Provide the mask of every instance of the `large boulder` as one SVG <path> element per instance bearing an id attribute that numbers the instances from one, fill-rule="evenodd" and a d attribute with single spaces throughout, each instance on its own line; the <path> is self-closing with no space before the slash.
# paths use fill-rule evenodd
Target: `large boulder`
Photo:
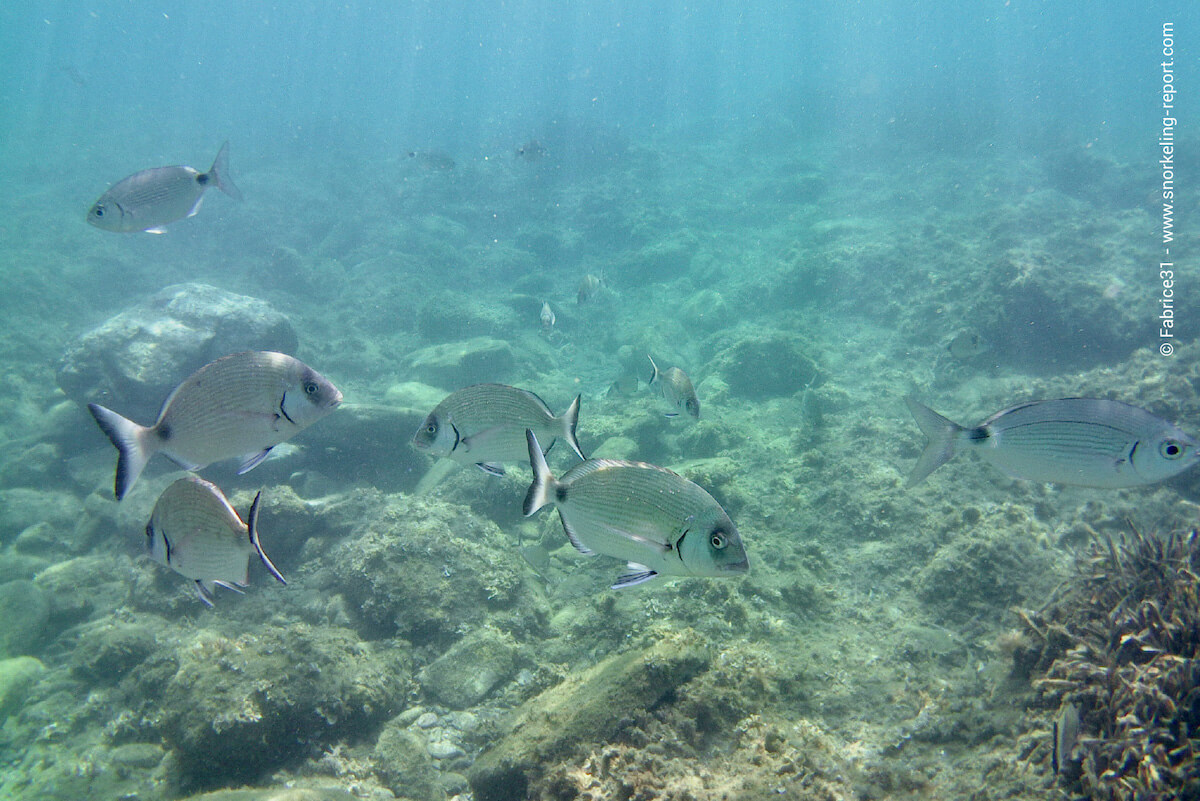
<path id="1" fill-rule="evenodd" d="M 144 301 L 121 312 L 69 345 L 57 374 L 58 383 L 67 396 L 80 403 L 100 402 L 139 422 L 151 422 L 165 398 L 183 379 L 204 365 L 224 355 L 249 350 L 271 350 L 294 354 L 298 344 L 297 334 L 286 317 L 263 300 L 231 293 L 205 284 L 191 283 L 168 286 Z"/>

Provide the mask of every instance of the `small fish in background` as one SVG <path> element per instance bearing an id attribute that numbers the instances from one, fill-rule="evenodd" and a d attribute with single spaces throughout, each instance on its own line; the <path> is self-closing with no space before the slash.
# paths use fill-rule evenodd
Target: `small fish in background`
<path id="1" fill-rule="evenodd" d="M 248 585 L 249 559 L 256 554 L 269 572 L 283 585 L 287 582 L 262 549 L 258 532 L 258 520 L 261 492 L 256 494 L 245 524 L 218 487 L 196 476 L 189 476 L 178 480 L 167 487 L 157 501 L 146 529 L 148 551 L 153 559 L 195 582 L 200 599 L 208 606 L 213 606 L 213 594 L 217 584 L 238 592 Z"/>
<path id="2" fill-rule="evenodd" d="M 1170 478 L 1192 467 L 1200 458 L 1196 441 L 1177 427 L 1140 408 L 1113 400 L 1074 398 L 1029 402 L 1001 411 L 974 427 L 962 427 L 908 396 L 906 404 L 928 441 L 906 484 L 913 487 L 965 447 L 976 451 L 980 456 L 1013 477 L 1036 481 L 1100 488 L 1121 488 L 1145 485 Z"/>
<path id="3" fill-rule="evenodd" d="M 640 388 L 640 382 L 637 376 L 631 374 L 619 377 L 612 382 L 606 392 L 606 396 L 611 397 L 627 397 L 635 395 Z"/>
<path id="4" fill-rule="evenodd" d="M 536 139 L 532 139 L 516 149 L 515 153 L 515 157 L 526 162 L 534 162 L 539 160 L 547 154 L 545 147 Z"/>
<path id="5" fill-rule="evenodd" d="M 598 294 L 603 287 L 603 279 L 594 275 L 589 273 L 582 278 L 578 288 L 577 297 L 577 305 L 583 305 Z"/>
<path id="6" fill-rule="evenodd" d="M 523 462 L 527 457 L 526 429 L 532 429 L 548 443 L 547 452 L 561 437 L 581 460 L 586 459 L 575 436 L 581 399 L 578 395 L 562 415 L 556 417 L 542 399 L 532 392 L 502 384 L 476 384 L 456 391 L 443 400 L 427 417 L 412 439 L 415 448 L 468 465 L 473 464 L 491 475 L 504 475 L 503 463 Z"/>
<path id="7" fill-rule="evenodd" d="M 649 581 L 660 575 L 679 576 L 722 577 L 746 573 L 749 562 L 737 528 L 719 503 L 705 489 L 669 470 L 642 462 L 591 459 L 572 467 L 560 480 L 551 475 L 534 431 L 526 431 L 528 453 L 534 476 L 522 508 L 527 518 L 549 504 L 557 508 L 567 538 L 577 550 L 586 555 L 602 554 L 627 561 L 630 572 L 621 576 L 611 588 L 620 589 Z"/>
<path id="8" fill-rule="evenodd" d="M 408 156 L 420 169 L 430 172 L 452 172 L 456 166 L 455 160 L 449 154 L 442 151 L 435 150 L 423 151 L 415 150 L 409 152 Z"/>
<path id="9" fill-rule="evenodd" d="M 1074 761 L 1074 752 L 1079 740 L 1081 725 L 1078 707 L 1074 703 L 1067 702 L 1062 705 L 1058 718 L 1053 724 L 1053 734 L 1051 763 L 1053 772 L 1057 774 L 1066 773 Z"/>
<path id="10" fill-rule="evenodd" d="M 672 367 L 660 372 L 651 356 L 647 356 L 653 368 L 648 383 L 652 388 L 655 384 L 672 410 L 664 414 L 668 417 L 677 417 L 682 410 L 693 418 L 699 419 L 700 405 L 691 380 L 683 370 L 677 367 Z"/>
<path id="11" fill-rule="evenodd" d="M 540 317 L 543 332 L 548 333 L 552 330 L 556 322 L 556 317 L 548 302 L 544 301 L 541 308 Z"/>
<path id="12" fill-rule="evenodd" d="M 87 213 L 87 222 L 101 229 L 117 232 L 165 233 L 165 225 L 197 214 L 207 188 L 214 186 L 235 199 L 242 200 L 242 194 L 229 177 L 227 141 L 221 147 L 209 171 L 204 174 L 189 166 L 173 166 L 148 169 L 136 173 L 118 182 L 100 197 Z"/>
<path id="13" fill-rule="evenodd" d="M 955 359 L 959 361 L 967 361 L 983 353 L 988 349 L 986 343 L 978 333 L 970 330 L 961 330 L 946 344 L 946 351 Z"/>
<path id="14" fill-rule="evenodd" d="M 128 493 L 151 457 L 159 451 L 186 470 L 198 470 L 214 462 L 240 456 L 243 460 L 238 472 L 245 473 L 265 460 L 272 448 L 328 414 L 342 402 L 342 393 L 320 374 L 292 356 L 274 352 L 252 351 L 227 356 L 205 365 L 180 384 L 167 398 L 155 423 L 144 427 L 96 403 L 87 405 L 95 420 L 118 450 L 114 495 L 119 501 Z"/>
<path id="15" fill-rule="evenodd" d="M 65 65 L 60 69 L 72 83 L 81 88 L 86 88 L 87 81 L 79 70 L 74 65 Z"/>

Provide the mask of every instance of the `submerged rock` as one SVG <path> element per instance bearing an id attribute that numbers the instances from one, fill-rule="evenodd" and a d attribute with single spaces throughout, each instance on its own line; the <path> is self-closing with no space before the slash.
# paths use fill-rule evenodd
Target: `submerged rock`
<path id="1" fill-rule="evenodd" d="M 476 337 L 471 339 L 430 346 L 413 352 L 409 357 L 410 365 L 415 375 L 422 381 L 456 389 L 460 387 L 483 382 L 502 382 L 512 373 L 516 364 L 515 354 L 507 342 L 489 337 Z"/>
<path id="2" fill-rule="evenodd" d="M 220 790 L 187 797 L 184 801 L 358 801 L 358 797 L 348 792 L 334 789 L 296 788 L 263 788 L 254 789 Z"/>
<path id="3" fill-rule="evenodd" d="M 793 395 L 812 385 L 819 374 L 817 365 L 806 352 L 810 347 L 801 337 L 789 333 L 767 331 L 738 339 L 716 355 L 710 364 L 710 371 L 721 377 L 728 387 L 730 395 L 743 398 L 756 399 Z"/>
<path id="4" fill-rule="evenodd" d="M 178 669 L 161 694 L 163 738 L 173 751 L 184 786 L 209 787 L 215 782 L 252 782 L 387 718 L 410 690 L 411 666 L 405 643 L 364 643 L 350 631 L 333 627 L 312 628 L 296 624 L 287 627 L 261 626 L 235 639 L 204 631 L 177 651 Z"/>
<path id="5" fill-rule="evenodd" d="M 50 615 L 50 604 L 41 588 L 31 580 L 19 580 L 0 584 L 0 620 L 4 621 L 0 629 L 0 657 L 22 655 L 32 653 L 35 648 L 46 636 L 45 628 Z"/>
<path id="6" fill-rule="evenodd" d="M 690 631 L 668 637 L 641 651 L 613 655 L 597 665 L 532 698 L 516 710 L 508 733 L 477 759 L 468 775 L 476 801 L 507 801 L 526 798 L 528 786 L 550 765 L 583 743 L 605 742 L 612 738 L 630 716 L 657 705 L 670 703 L 679 687 L 706 670 L 711 657 Z"/>
<path id="7" fill-rule="evenodd" d="M 428 750 L 425 738 L 412 731 L 398 719 L 389 722 L 384 728 L 377 741 L 372 754 L 376 764 L 376 770 L 383 782 L 398 795 L 416 799 L 439 798 L 439 773 Z"/>
<path id="8" fill-rule="evenodd" d="M 182 380 L 208 362 L 225 355 L 247 350 L 273 350 L 293 354 L 298 346 L 297 334 L 286 317 L 262 300 L 225 291 L 205 284 L 191 283 L 168 286 L 146 300 L 122 312 L 77 339 L 65 352 L 57 376 L 58 384 L 67 396 L 79 403 L 99 402 L 141 422 L 149 422 L 157 413 L 164 399 Z"/>
<path id="9" fill-rule="evenodd" d="M 21 656 L 16 658 L 0 660 L 0 724 L 8 716 L 19 709 L 27 697 L 30 688 L 45 671 L 43 664 L 33 657 Z"/>
<path id="10" fill-rule="evenodd" d="M 515 670 L 517 646 L 511 638 L 494 629 L 484 627 L 467 635 L 424 669 L 420 675 L 421 684 L 444 704 L 453 709 L 465 709 L 477 704 L 489 695 L 497 685 L 509 679 Z"/>

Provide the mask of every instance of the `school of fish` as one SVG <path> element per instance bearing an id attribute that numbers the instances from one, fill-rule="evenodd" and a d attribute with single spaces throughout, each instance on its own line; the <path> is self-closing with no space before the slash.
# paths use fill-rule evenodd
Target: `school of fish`
<path id="1" fill-rule="evenodd" d="M 699 485 L 663 467 L 642 462 L 587 458 L 577 438 L 581 399 L 579 394 L 559 416 L 533 391 L 496 383 L 465 386 L 451 393 L 430 412 L 411 439 L 415 449 L 499 476 L 507 463 L 528 462 L 533 476 L 521 509 L 526 517 L 553 505 L 569 542 L 582 554 L 615 557 L 629 566 L 611 587 L 619 590 L 661 577 L 727 577 L 745 574 L 751 564 L 737 527 L 718 501 Z M 1176 476 L 1200 462 L 1200 443 L 1179 428 L 1145 410 L 1110 399 L 1068 398 L 1027 402 L 1002 410 L 973 427 L 959 425 L 910 397 L 905 402 L 927 442 L 907 482 L 914 487 L 962 450 L 971 450 L 1012 477 L 1032 481 L 1111 489 L 1148 485 Z M 87 408 L 118 451 L 113 493 L 118 501 L 126 497 L 151 458 L 159 452 L 191 473 L 226 459 L 240 458 L 239 474 L 252 470 L 278 446 L 337 409 L 344 395 L 324 376 L 289 354 L 253 350 L 221 357 L 190 375 L 166 398 L 154 423 L 144 426 L 93 402 Z M 249 564 L 255 556 L 280 583 L 287 583 L 261 547 L 257 522 L 261 491 L 255 497 L 244 523 L 218 486 L 192 474 L 169 485 L 158 498 L 145 531 L 151 558 L 194 582 L 201 601 L 211 606 L 216 585 L 239 591 L 247 585 Z M 227 142 L 206 174 L 184 165 L 139 171 L 111 187 L 88 211 L 87 222 L 109 231 L 162 233 L 165 225 L 195 214 L 209 185 L 241 200 L 229 176 Z M 690 377 L 678 366 L 662 371 L 650 356 L 649 386 L 667 403 L 666 416 L 700 417 L 700 402 Z M 556 479 L 544 455 L 561 439 L 580 461 Z M 986 348 L 975 334 L 962 331 L 946 348 L 957 360 L 971 359 Z M 409 155 L 426 170 L 453 170 L 453 160 L 441 153 L 415 151 Z M 578 287 L 579 305 L 602 290 L 602 281 L 589 273 Z M 516 152 L 525 161 L 544 157 L 546 150 L 534 140 Z M 554 311 L 544 301 L 539 321 L 546 332 L 556 323 Z"/>

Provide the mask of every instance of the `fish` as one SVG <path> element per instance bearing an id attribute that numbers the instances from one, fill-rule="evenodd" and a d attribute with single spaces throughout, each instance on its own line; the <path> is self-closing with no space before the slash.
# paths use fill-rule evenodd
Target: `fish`
<path id="1" fill-rule="evenodd" d="M 537 139 L 533 139 L 516 149 L 515 156 L 522 160 L 531 162 L 539 160 L 546 155 L 547 150 Z"/>
<path id="2" fill-rule="evenodd" d="M 113 493 L 118 501 L 127 494 L 152 456 L 160 452 L 185 469 L 195 471 L 220 460 L 241 456 L 239 474 L 247 472 L 266 459 L 272 448 L 333 411 L 342 402 L 343 394 L 324 377 L 296 358 L 276 352 L 249 351 L 216 359 L 185 379 L 165 400 L 156 422 L 144 427 L 96 403 L 88 403 L 88 409 L 119 452 Z"/>
<path id="3" fill-rule="evenodd" d="M 1140 408 L 1109 399 L 1069 398 L 1023 403 L 997 413 L 975 427 L 962 427 L 908 396 L 906 404 L 928 441 L 906 484 L 913 487 L 962 449 L 969 448 L 1013 477 L 1035 481 L 1098 488 L 1122 488 L 1146 485 L 1169 478 L 1193 467 L 1200 458 L 1196 440 L 1173 425 Z"/>
<path id="4" fill-rule="evenodd" d="M 153 559 L 194 581 L 200 598 L 207 606 L 213 606 L 213 594 L 217 585 L 239 592 L 248 585 L 249 558 L 256 555 L 272 575 L 283 585 L 287 582 L 265 553 L 259 540 L 258 525 L 261 491 L 256 494 L 245 524 L 217 486 L 197 476 L 189 476 L 173 482 L 158 498 L 146 527 L 147 549 Z"/>
<path id="5" fill-rule="evenodd" d="M 548 505 L 556 506 L 565 533 L 572 545 L 584 555 L 601 554 L 628 561 L 629 572 L 620 576 L 611 588 L 622 589 L 665 576 L 722 577 L 746 573 L 749 567 L 747 554 L 735 524 L 716 500 L 700 486 L 667 469 L 644 462 L 594 459 L 575 465 L 558 480 L 551 474 L 534 432 L 530 430 L 525 433 L 533 477 L 522 507 L 526 518 Z"/>
<path id="6" fill-rule="evenodd" d="M 1068 765 L 1072 758 L 1075 747 L 1078 743 L 1081 725 L 1078 708 L 1072 703 L 1065 703 L 1060 710 L 1059 718 L 1053 723 L 1053 734 L 1051 764 L 1053 772 L 1057 774 Z"/>
<path id="7" fill-rule="evenodd" d="M 632 396 L 639 390 L 640 382 L 637 376 L 633 375 L 623 375 L 613 380 L 605 394 L 608 397 Z"/>
<path id="8" fill-rule="evenodd" d="M 678 410 L 682 410 L 695 419 L 700 419 L 700 405 L 691 381 L 685 372 L 677 367 L 672 367 L 663 372 L 659 371 L 653 359 L 648 355 L 652 368 L 652 373 L 648 383 L 651 387 L 658 383 L 659 392 L 673 410 L 665 413 L 668 418 L 680 415 Z"/>
<path id="9" fill-rule="evenodd" d="M 960 361 L 965 361 L 979 355 L 987 350 L 986 344 L 981 336 L 977 332 L 966 330 L 961 330 L 946 344 L 946 350 L 951 356 Z"/>
<path id="10" fill-rule="evenodd" d="M 524 430 L 532 429 L 550 443 L 547 452 L 559 438 L 563 439 L 581 460 L 587 460 L 575 436 L 581 399 L 578 395 L 562 415 L 556 417 L 545 402 L 533 392 L 501 384 L 476 384 L 459 390 L 446 397 L 426 418 L 414 436 L 413 445 L 418 449 L 465 464 L 474 464 L 488 474 L 504 475 L 503 463 L 525 461 L 527 454 Z"/>
<path id="11" fill-rule="evenodd" d="M 544 331 L 548 331 L 555 325 L 556 317 L 548 302 L 543 302 L 542 308 L 540 314 L 540 320 Z"/>
<path id="12" fill-rule="evenodd" d="M 86 217 L 88 223 L 102 229 L 115 232 L 130 232 L 165 233 L 165 225 L 197 214 L 207 188 L 214 186 L 239 201 L 243 195 L 229 177 L 227 141 L 221 147 L 209 171 L 204 174 L 189 166 L 170 166 L 143 170 L 127 177 L 111 187 L 90 208 Z"/>
<path id="13" fill-rule="evenodd" d="M 588 273 L 582 278 L 577 291 L 577 305 L 582 305 L 599 293 L 603 284 L 602 279 L 592 274 Z"/>

